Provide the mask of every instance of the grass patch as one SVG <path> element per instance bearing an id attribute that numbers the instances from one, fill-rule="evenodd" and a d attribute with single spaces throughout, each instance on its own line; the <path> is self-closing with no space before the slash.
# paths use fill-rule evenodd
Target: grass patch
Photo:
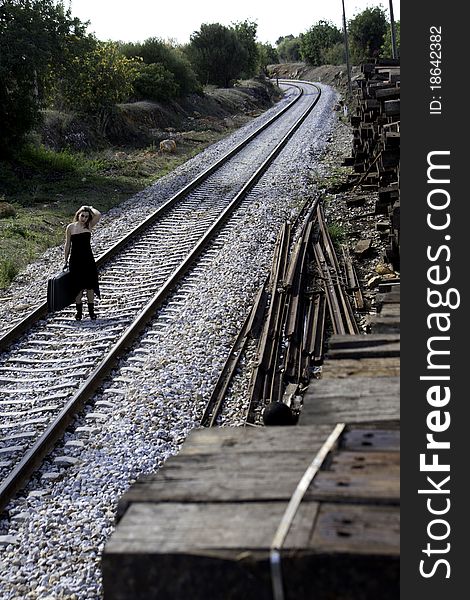
<path id="1" fill-rule="evenodd" d="M 10 259 L 3 259 L 3 257 L 0 261 L 0 288 L 7 287 L 14 278 L 19 272 L 20 269 L 18 264 L 14 261 Z"/>
<path id="2" fill-rule="evenodd" d="M 352 169 L 350 167 L 340 166 L 332 168 L 330 173 L 326 176 L 316 178 L 315 182 L 318 187 L 331 193 L 338 193 L 350 189 L 353 184 L 349 180 L 348 176 L 352 173 Z"/>
<path id="3" fill-rule="evenodd" d="M 0 289 L 8 286 L 16 275 L 30 263 L 43 253 L 47 248 L 60 244 L 64 238 L 64 228 L 67 221 L 64 215 L 55 214 L 45 210 L 28 210 L 22 207 L 17 207 L 16 216 L 0 220 Z"/>
<path id="4" fill-rule="evenodd" d="M 345 240 L 346 236 L 346 231 L 343 225 L 338 223 L 334 222 L 328 225 L 328 232 L 330 236 L 332 242 L 336 250 L 339 250 L 341 243 Z"/>
<path id="5" fill-rule="evenodd" d="M 63 150 L 56 152 L 41 146 L 37 146 L 30 144 L 25 147 L 17 157 L 19 163 L 25 166 L 50 175 L 65 173 L 69 174 L 74 173 L 78 174 L 83 173 L 98 172 L 101 166 L 100 160 L 91 160 L 85 157 L 84 153 L 72 152 L 69 150 Z"/>

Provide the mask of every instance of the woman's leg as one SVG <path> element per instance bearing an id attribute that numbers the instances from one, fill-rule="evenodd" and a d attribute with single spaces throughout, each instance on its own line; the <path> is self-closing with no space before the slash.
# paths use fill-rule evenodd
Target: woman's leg
<path id="1" fill-rule="evenodd" d="M 96 315 L 94 311 L 94 290 L 92 289 L 86 291 L 87 295 L 88 307 L 88 311 L 91 319 L 94 320 L 96 319 Z"/>
<path id="2" fill-rule="evenodd" d="M 83 290 L 81 290 L 77 295 L 75 299 L 76 307 L 76 312 L 77 310 L 75 317 L 76 320 L 81 320 L 82 318 L 83 312 L 82 296 Z"/>

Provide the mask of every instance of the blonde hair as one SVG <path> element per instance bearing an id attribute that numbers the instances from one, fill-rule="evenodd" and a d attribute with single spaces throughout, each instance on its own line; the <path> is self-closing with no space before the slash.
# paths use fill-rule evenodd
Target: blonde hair
<path id="1" fill-rule="evenodd" d="M 84 225 L 89 229 L 90 223 L 93 217 L 93 214 L 90 208 L 85 206 L 77 210 L 74 217 L 74 221 L 78 221 L 80 213 L 85 212 L 89 213 L 88 214 L 88 219 Z"/>

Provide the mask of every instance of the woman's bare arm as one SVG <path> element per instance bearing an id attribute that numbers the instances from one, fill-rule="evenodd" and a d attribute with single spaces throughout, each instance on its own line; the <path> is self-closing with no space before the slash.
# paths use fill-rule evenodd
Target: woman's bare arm
<path id="1" fill-rule="evenodd" d="M 66 238 L 64 252 L 64 262 L 67 263 L 70 251 L 71 241 L 71 224 L 69 224 L 66 229 Z"/>
<path id="2" fill-rule="evenodd" d="M 93 227 L 97 224 L 101 217 L 101 213 L 96 209 L 90 205 L 89 208 L 93 215 L 91 220 L 90 221 L 90 226 Z"/>
<path id="3" fill-rule="evenodd" d="M 96 209 L 90 205 L 82 205 L 78 211 L 79 212 L 83 210 L 90 210 L 92 214 L 92 216 L 89 222 L 90 227 L 94 227 L 97 224 L 101 217 L 101 213 Z"/>

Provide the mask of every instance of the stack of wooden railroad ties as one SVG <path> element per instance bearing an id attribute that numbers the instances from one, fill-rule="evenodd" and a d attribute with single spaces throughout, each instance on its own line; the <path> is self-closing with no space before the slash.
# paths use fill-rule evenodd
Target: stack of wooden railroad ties
<path id="1" fill-rule="evenodd" d="M 400 249 L 400 202 L 399 179 L 400 151 L 400 69 L 398 60 L 382 60 L 375 64 L 364 64 L 360 67 L 364 77 L 357 80 L 357 113 L 350 118 L 354 133 L 352 157 L 345 160 L 345 165 L 353 166 L 356 175 L 352 176 L 355 183 L 359 183 L 363 189 L 378 190 L 378 198 L 375 208 L 376 215 L 386 215 L 390 221 L 390 234 L 386 257 L 396 270 L 399 270 Z"/>
<path id="2" fill-rule="evenodd" d="M 292 426 L 258 426 L 235 428 L 202 428 L 191 431 L 179 454 L 170 458 L 156 474 L 141 478 L 120 498 L 117 528 L 105 547 L 102 562 L 104 600 L 176 599 L 317 600 L 394 600 L 399 597 L 399 438 L 400 434 L 399 393 L 400 324 L 399 319 L 400 280 L 381 282 L 376 299 L 377 313 L 370 319 L 370 334 L 333 334 L 329 339 L 320 378 L 309 376 L 298 421 Z M 363 66 L 364 79 L 359 84 L 359 108 L 352 121 L 355 131 L 352 163 L 361 186 L 375 186 L 378 191 L 377 214 L 391 219 L 388 259 L 397 268 L 399 257 L 399 66 L 378 64 Z M 319 349 L 311 342 L 312 359 Z"/>

